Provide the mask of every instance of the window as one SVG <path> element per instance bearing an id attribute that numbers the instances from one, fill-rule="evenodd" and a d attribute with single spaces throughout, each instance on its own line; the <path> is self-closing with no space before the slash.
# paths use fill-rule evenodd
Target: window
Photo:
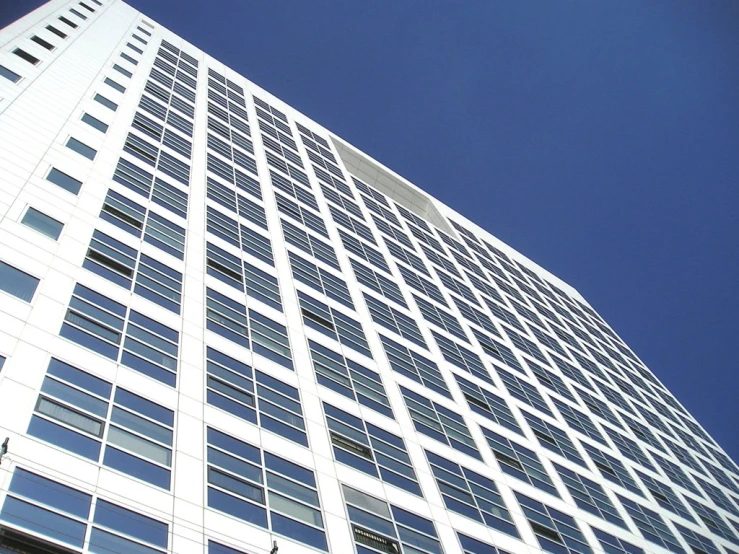
<path id="1" fill-rule="evenodd" d="M 371 554 L 378 552 L 393 554 L 401 552 L 423 554 L 443 554 L 443 550 L 433 522 L 342 484 L 343 494 L 350 523 L 354 542 L 359 554 Z"/>
<path id="2" fill-rule="evenodd" d="M 388 223 L 384 220 L 379 218 L 372 214 L 372 219 L 377 227 L 384 235 L 397 241 L 407 248 L 414 250 L 413 244 L 406 234 Z M 369 206 L 371 201 L 365 198 L 365 203 Z M 392 217 L 392 213 L 388 212 Z M 382 209 L 379 206 L 378 209 Z"/>
<path id="3" fill-rule="evenodd" d="M 352 267 L 358 282 L 381 294 L 407 309 L 407 305 L 399 288 L 394 282 L 381 274 L 357 261 L 353 258 L 349 258 Z"/>
<path id="4" fill-rule="evenodd" d="M 57 36 L 63 39 L 65 39 L 69 36 L 51 25 L 47 25 L 46 28 L 48 30 Z"/>
<path id="5" fill-rule="evenodd" d="M 209 427 L 207 431 L 208 491 L 208 506 L 238 519 L 324 551 L 328 551 L 322 515 L 314 472 Z"/>
<path id="6" fill-rule="evenodd" d="M 739 510 L 727 494 L 718 487 L 701 478 L 697 477 L 695 478 L 708 497 L 718 506 L 735 516 L 739 517 Z"/>
<path id="7" fill-rule="evenodd" d="M 457 319 L 453 315 L 425 300 L 415 295 L 412 295 L 415 301 L 424 318 L 427 321 L 434 324 L 440 328 L 445 330 L 454 336 L 468 343 L 469 341 Z"/>
<path id="8" fill-rule="evenodd" d="M 378 300 L 373 297 L 363 293 L 364 298 L 374 322 L 379 325 L 393 331 L 402 337 L 426 349 L 426 344 L 417 325 L 413 319 L 392 307 Z"/>
<path id="9" fill-rule="evenodd" d="M 625 488 L 641 496 L 645 496 L 629 472 L 624 464 L 617 458 L 592 446 L 587 443 L 583 442 L 583 446 L 595 465 L 598 469 L 604 478 Z"/>
<path id="10" fill-rule="evenodd" d="M 380 339 L 382 343 L 391 368 L 395 371 L 411 379 L 448 398 L 452 398 L 437 365 L 432 361 L 400 344 L 380 334 Z"/>
<path id="11" fill-rule="evenodd" d="M 171 386 L 176 384 L 179 335 L 178 332 L 103 296 L 79 283 L 75 288 L 59 335 L 114 360 L 119 360 L 122 364 Z M 129 323 L 124 336 L 123 329 L 127 319 Z"/>
<path id="12" fill-rule="evenodd" d="M 243 304 L 238 303 L 210 288 L 206 289 L 206 328 L 222 336 L 227 339 L 247 348 L 250 346 L 248 324 L 246 308 Z"/>
<path id="13" fill-rule="evenodd" d="M 508 554 L 506 551 L 500 550 L 495 546 L 485 543 L 461 533 L 457 531 L 457 536 L 462 548 L 464 554 Z"/>
<path id="14" fill-rule="evenodd" d="M 675 526 L 688 544 L 689 544 L 695 554 L 720 554 L 720 550 L 718 548 L 713 542 L 703 535 L 700 534 L 679 524 L 675 523 Z"/>
<path id="15" fill-rule="evenodd" d="M 322 236 L 328 239 L 328 233 L 322 219 L 317 215 L 289 199 L 279 194 L 275 194 L 275 198 L 278 211 L 297 221 L 306 227 L 316 232 Z"/>
<path id="16" fill-rule="evenodd" d="M 688 475 L 680 466 L 665 458 L 655 453 L 651 453 L 653 458 L 672 482 L 681 486 L 685 489 L 699 496 L 702 496 L 698 489 L 688 476 Z"/>
<path id="17" fill-rule="evenodd" d="M 294 279 L 309 286 L 313 289 L 339 302 L 350 309 L 354 309 L 350 294 L 345 282 L 338 277 L 299 256 L 292 252 L 288 251 L 288 256 L 290 261 L 292 273 Z"/>
<path id="18" fill-rule="evenodd" d="M 3 367 L 7 357 L 0 355 L 0 369 L 1 371 Z"/>
<path id="19" fill-rule="evenodd" d="M 681 553 L 685 553 L 679 542 L 659 514 L 618 494 L 619 499 L 634 523 L 647 541 L 657 544 L 672 552 Z"/>
<path id="20" fill-rule="evenodd" d="M 497 337 L 501 337 L 500 333 L 493 323 L 489 316 L 477 308 L 458 298 L 452 297 L 457 307 L 468 322 L 476 324 L 486 331 Z"/>
<path id="21" fill-rule="evenodd" d="M 413 467 L 405 447 L 403 439 L 357 417 L 323 402 L 323 407 L 336 461 L 347 465 L 419 496 L 421 493 Z"/>
<path id="22" fill-rule="evenodd" d="M 81 13 L 77 10 L 73 8 L 70 8 L 70 12 L 83 20 L 87 20 L 87 16 Z"/>
<path id="23" fill-rule="evenodd" d="M 480 522 L 487 526 L 517 538 L 519 535 L 507 508 L 494 482 L 490 479 L 426 450 L 426 455 L 447 509 Z"/>
<path id="24" fill-rule="evenodd" d="M 559 428 L 549 423 L 542 419 L 522 410 L 524 417 L 528 423 L 539 442 L 543 447 L 564 457 L 586 468 L 584 461 L 578 452 L 575 446 L 566 433 Z"/>
<path id="25" fill-rule="evenodd" d="M 272 360 L 277 363 L 292 370 L 293 365 L 286 327 L 277 323 L 253 310 L 249 309 L 249 323 L 252 336 L 252 348 L 254 352 Z"/>
<path id="26" fill-rule="evenodd" d="M 74 138 L 70 137 L 65 145 L 72 150 L 91 160 L 95 158 L 97 151 Z"/>
<path id="27" fill-rule="evenodd" d="M 542 549 L 547 552 L 581 554 L 592 554 L 592 550 L 579 529 L 574 519 L 570 516 L 519 493 L 515 493 L 523 511 Z"/>
<path id="28" fill-rule="evenodd" d="M 276 188 L 288 194 L 300 202 L 317 211 L 319 210 L 318 205 L 312 193 L 308 190 L 277 173 L 270 171 L 270 177 L 272 185 Z"/>
<path id="29" fill-rule="evenodd" d="M 134 65 L 138 65 L 138 61 L 136 60 L 132 57 L 124 52 L 121 52 L 120 56 L 123 59 Z"/>
<path id="30" fill-rule="evenodd" d="M 270 240 L 254 230 L 243 225 L 238 224 L 236 220 L 208 206 L 207 211 L 207 230 L 245 252 L 270 265 L 274 265 Z M 225 257 L 232 257 L 234 275 L 231 277 L 240 282 L 239 258 L 228 253 Z M 221 250 L 209 243 L 209 248 Z"/>
<path id="31" fill-rule="evenodd" d="M 107 235 L 96 230 L 91 240 L 83 267 L 121 286 L 130 290 L 135 279 L 134 292 L 178 314 L 180 310 L 183 277 L 181 273 L 147 255 L 142 253 Z"/>
<path id="32" fill-rule="evenodd" d="M 605 440 L 589 416 L 565 403 L 556 398 L 552 398 L 552 400 L 562 416 L 571 428 L 576 430 L 583 434 L 600 443 L 606 445 Z"/>
<path id="33" fill-rule="evenodd" d="M 470 288 L 457 279 L 453 278 L 445 272 L 437 269 L 436 272 L 440 280 L 448 290 L 455 293 L 478 306 L 479 302 Z"/>
<path id="34" fill-rule="evenodd" d="M 49 364 L 28 430 L 28 434 L 61 447 L 74 453 L 165 489 L 169 489 L 174 427 L 174 412 L 121 388 L 112 389 L 114 385 L 53 358 Z"/>
<path id="35" fill-rule="evenodd" d="M 207 402 L 238 417 L 307 447 L 308 443 L 299 393 L 297 389 L 258 370 L 254 371 L 251 367 L 208 346 L 207 351 Z"/>
<path id="36" fill-rule="evenodd" d="M 611 535 L 593 527 L 590 527 L 598 539 L 604 551 L 610 554 L 644 554 L 644 550 L 615 536 Z"/>
<path id="37" fill-rule="evenodd" d="M 521 434 L 522 432 L 508 405 L 503 399 L 484 388 L 455 374 L 454 376 L 471 410 L 500 425 Z"/>
<path id="38" fill-rule="evenodd" d="M 328 206 L 333 219 L 336 224 L 353 233 L 375 246 L 377 244 L 371 231 L 367 225 L 358 221 L 354 218 L 346 214 L 342 211 L 330 204 Z"/>
<path id="39" fill-rule="evenodd" d="M 534 362 L 527 359 L 527 363 L 531 370 L 538 379 L 538 381 L 551 391 L 556 393 L 574 403 L 578 403 L 576 399 L 560 376 L 553 371 L 548 367 L 545 368 Z M 557 398 L 555 402 L 560 402 Z"/>
<path id="40" fill-rule="evenodd" d="M 654 467 L 650 461 L 646 456 L 639 445 L 634 441 L 628 437 L 616 431 L 604 426 L 605 431 L 612 440 L 622 455 L 640 465 L 649 469 L 654 470 Z"/>
<path id="41" fill-rule="evenodd" d="M 321 183 L 320 188 L 327 199 L 363 221 L 364 220 L 364 216 L 358 205 L 353 201 L 348 199 L 334 190 L 329 188 Z"/>
<path id="42" fill-rule="evenodd" d="M 549 362 L 535 343 L 526 337 L 510 329 L 505 328 L 505 330 L 512 343 L 521 351 L 531 356 L 535 359 L 548 366 Z"/>
<path id="43" fill-rule="evenodd" d="M 262 270 L 246 262 L 243 262 L 245 281 L 245 286 L 247 295 L 258 300 L 279 311 L 282 311 L 279 288 L 277 278 Z"/>
<path id="44" fill-rule="evenodd" d="M 295 246 L 319 260 L 340 271 L 340 267 L 334 250 L 330 245 L 326 244 L 321 240 L 309 234 L 304 230 L 286 221 L 281 219 L 282 228 L 285 240 L 288 244 Z"/>
<path id="45" fill-rule="evenodd" d="M 393 418 L 392 410 L 379 374 L 309 339 L 308 342 L 315 372 L 318 383 L 323 385 L 388 417 Z"/>
<path id="46" fill-rule="evenodd" d="M 70 27 L 74 29 L 78 28 L 78 25 L 70 20 L 63 16 L 60 16 L 58 19 Z"/>
<path id="47" fill-rule="evenodd" d="M 448 305 L 438 286 L 431 281 L 419 275 L 402 265 L 397 265 L 398 268 L 406 284 L 412 288 L 422 293 L 444 306 Z"/>
<path id="48" fill-rule="evenodd" d="M 168 547 L 169 528 L 167 524 L 139 514 L 99 498 L 95 501 L 94 516 L 90 519 L 93 496 L 68 486 L 17 467 L 14 472 L 0 518 L 10 525 L 73 547 L 81 549 L 85 541 L 88 526 L 92 523 L 92 529 L 89 536 L 89 547 L 91 551 L 102 551 L 164 553 Z"/>
<path id="49" fill-rule="evenodd" d="M 37 65 L 40 61 L 39 59 L 27 52 L 19 48 L 15 48 L 12 53 L 29 63 L 33 65 Z"/>
<path id="50" fill-rule="evenodd" d="M 32 41 L 46 49 L 52 51 L 55 47 L 55 46 L 47 41 L 36 35 L 33 35 L 31 38 Z"/>
<path id="51" fill-rule="evenodd" d="M 418 271 L 428 276 L 430 275 L 424 263 L 420 257 L 397 244 L 393 241 L 385 238 L 385 243 L 392 256 L 397 260 L 401 261 Z"/>
<path id="52" fill-rule="evenodd" d="M 12 71 L 4 66 L 0 65 L 0 76 L 4 77 L 14 83 L 20 82 L 21 77 L 20 75 Z"/>
<path id="53" fill-rule="evenodd" d="M 480 331 L 472 328 L 472 333 L 476 338 L 484 352 L 496 360 L 502 363 L 507 367 L 512 369 L 523 375 L 527 374 L 511 349 Z"/>
<path id="54" fill-rule="evenodd" d="M 104 133 L 106 133 L 108 129 L 108 125 L 105 123 L 87 113 L 84 113 L 81 120 L 89 125 L 94 128 Z"/>
<path id="55" fill-rule="evenodd" d="M 39 211 L 32 207 L 29 207 L 23 217 L 21 223 L 28 226 L 54 240 L 57 240 L 62 230 L 64 225 L 60 222 Z"/>
<path id="56" fill-rule="evenodd" d="M 19 299 L 30 303 L 34 295 L 40 280 L 4 262 L 0 261 L 0 290 L 12 295 Z"/>
<path id="57" fill-rule="evenodd" d="M 187 216 L 188 195 L 173 185 L 143 170 L 131 162 L 121 158 L 112 179 L 117 182 L 183 218 Z"/>
<path id="58" fill-rule="evenodd" d="M 482 459 L 462 416 L 400 385 L 400 389 L 416 430 L 459 451 L 467 454 L 477 459 Z"/>
<path id="59" fill-rule="evenodd" d="M 688 498 L 688 502 L 703 523 L 710 531 L 735 544 L 737 543 L 737 535 L 731 529 L 718 512 L 698 502 Z"/>
<path id="60" fill-rule="evenodd" d="M 644 485 L 658 504 L 663 508 L 690 521 L 695 521 L 693 517 L 670 485 L 661 482 L 638 470 L 637 474 Z"/>
<path id="61" fill-rule="evenodd" d="M 130 79 L 133 75 L 131 72 L 117 64 L 114 64 L 112 68 L 126 77 Z"/>
<path id="62" fill-rule="evenodd" d="M 94 99 L 96 101 L 112 111 L 116 111 L 118 106 L 118 105 L 105 97 L 99 94 L 95 94 Z M 114 82 L 106 78 L 106 84 L 110 84 Z"/>
<path id="63" fill-rule="evenodd" d="M 325 304 L 314 299 L 298 290 L 298 298 L 304 325 L 316 330 L 325 335 L 339 341 L 342 345 L 352 349 L 372 359 L 370 350 L 361 326 L 358 322 Z"/>
<path id="64" fill-rule="evenodd" d="M 445 360 L 492 385 L 493 382 L 488 372 L 485 368 L 477 354 L 459 345 L 453 341 L 433 331 L 432 333 L 440 349 Z"/>
<path id="65" fill-rule="evenodd" d="M 364 243 L 355 237 L 344 232 L 343 230 L 339 229 L 339 235 L 346 250 L 366 261 L 388 274 L 391 274 L 388 265 L 380 251 Z"/>
<path id="66" fill-rule="evenodd" d="M 558 497 L 560 496 L 546 470 L 535 452 L 507 438 L 481 426 L 484 435 L 503 472 L 529 484 L 536 488 Z"/>
<path id="67" fill-rule="evenodd" d="M 47 176 L 47 180 L 68 191 L 76 195 L 79 191 L 82 185 L 82 182 L 52 167 Z"/>
<path id="68" fill-rule="evenodd" d="M 577 473 L 554 463 L 556 469 L 575 502 L 580 508 L 622 528 L 627 529 L 626 525 L 619 515 L 611 500 L 601 485 Z"/>

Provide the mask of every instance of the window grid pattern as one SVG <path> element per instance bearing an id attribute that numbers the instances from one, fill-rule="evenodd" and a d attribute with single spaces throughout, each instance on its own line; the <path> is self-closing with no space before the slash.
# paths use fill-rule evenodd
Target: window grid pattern
<path id="1" fill-rule="evenodd" d="M 304 446 L 308 447 L 308 442 L 299 391 L 295 388 L 212 348 L 207 346 L 207 358 L 206 363 L 207 403 Z"/>
<path id="2" fill-rule="evenodd" d="M 427 450 L 426 455 L 447 509 L 477 521 L 487 526 L 517 538 L 519 534 L 494 481 L 476 472 L 472 471 Z"/>
<path id="3" fill-rule="evenodd" d="M 481 415 L 491 421 L 522 435 L 523 433 L 507 402 L 497 395 L 482 387 L 455 374 L 454 376 L 469 406 L 472 411 Z"/>
<path id="4" fill-rule="evenodd" d="M 403 489 L 421 497 L 421 491 L 403 439 L 340 409 L 323 402 L 323 407 L 333 448 L 335 459 L 383 481 Z"/>
<path id="5" fill-rule="evenodd" d="M 483 433 L 491 449 L 503 472 L 529 484 L 556 497 L 560 497 L 548 473 L 535 452 L 482 426 Z"/>
<path id="6" fill-rule="evenodd" d="M 434 362 L 410 349 L 380 334 L 380 339 L 382 343 L 391 368 L 398 373 L 405 376 L 446 397 L 451 398 L 450 392 L 438 367 Z"/>
<path id="7" fill-rule="evenodd" d="M 478 449 L 462 417 L 458 414 L 406 388 L 401 386 L 401 391 L 415 428 L 418 432 L 426 435 L 457 450 L 475 458 L 481 459 Z"/>
<path id="8" fill-rule="evenodd" d="M 380 375 L 376 372 L 349 359 L 314 341 L 310 340 L 308 342 L 314 369 L 318 383 L 323 385 L 388 417 L 393 418 L 393 414 Z"/>

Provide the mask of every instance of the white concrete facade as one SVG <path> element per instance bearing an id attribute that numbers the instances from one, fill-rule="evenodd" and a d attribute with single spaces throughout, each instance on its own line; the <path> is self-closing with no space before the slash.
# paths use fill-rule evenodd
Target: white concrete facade
<path id="1" fill-rule="evenodd" d="M 142 552 L 267 554 L 276 543 L 280 554 L 393 552 L 463 554 L 562 552 L 739 553 L 739 468 L 574 289 L 401 177 L 232 70 L 119 0 L 53 0 L 0 32 L 0 441 L 10 438 L 0 466 L 0 552 Z"/>

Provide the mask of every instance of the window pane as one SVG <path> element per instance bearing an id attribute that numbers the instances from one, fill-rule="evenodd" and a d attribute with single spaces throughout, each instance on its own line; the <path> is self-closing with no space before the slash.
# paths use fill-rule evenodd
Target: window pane
<path id="1" fill-rule="evenodd" d="M 96 150 L 88 146 L 76 139 L 72 137 L 67 140 L 66 146 L 71 149 L 89 159 L 94 160 L 97 152 Z"/>
<path id="2" fill-rule="evenodd" d="M 47 176 L 47 180 L 76 195 L 79 191 L 82 184 L 81 182 L 60 171 L 55 168 L 52 168 Z"/>
<path id="3" fill-rule="evenodd" d="M 18 82 L 21 78 L 21 76 L 1 65 L 0 66 L 0 76 L 1 76 L 13 82 Z"/>
<path id="4" fill-rule="evenodd" d="M 12 266 L 0 261 L 0 289 L 26 302 L 30 302 L 35 292 L 40 280 L 19 270 Z"/>
<path id="5" fill-rule="evenodd" d="M 107 124 L 94 117 L 87 113 L 82 116 L 81 120 L 86 123 L 98 130 L 104 133 L 107 132 L 108 126 Z"/>
<path id="6" fill-rule="evenodd" d="M 51 238 L 57 240 L 63 227 L 62 223 L 31 207 L 29 207 L 22 220 L 22 223 Z"/>

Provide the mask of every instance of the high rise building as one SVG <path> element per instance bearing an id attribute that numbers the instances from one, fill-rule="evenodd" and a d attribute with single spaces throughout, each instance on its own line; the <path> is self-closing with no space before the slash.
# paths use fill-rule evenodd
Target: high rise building
<path id="1" fill-rule="evenodd" d="M 0 468 L 0 552 L 134 554 L 311 554 L 680 553 L 739 553 L 739 469 L 577 291 L 409 182 L 120 0 L 53 0 L 0 32 L 0 441 L 6 440 Z"/>

